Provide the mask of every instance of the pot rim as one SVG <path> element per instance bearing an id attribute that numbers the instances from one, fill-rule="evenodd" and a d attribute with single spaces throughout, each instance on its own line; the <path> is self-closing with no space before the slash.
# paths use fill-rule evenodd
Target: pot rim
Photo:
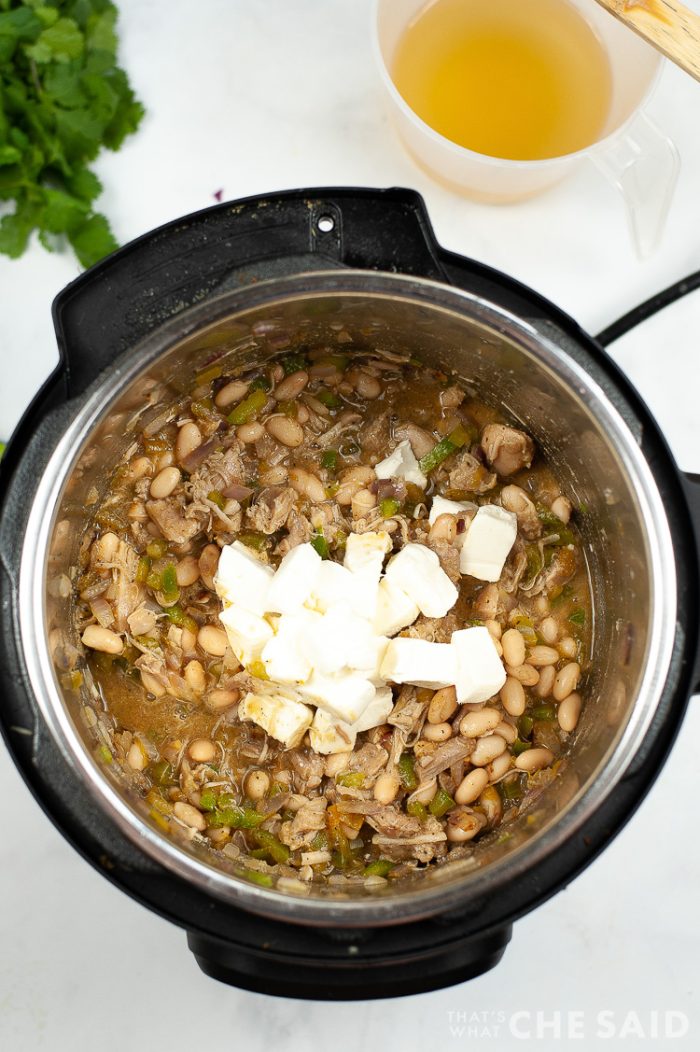
<path id="1" fill-rule="evenodd" d="M 673 653 L 677 602 L 675 560 L 669 525 L 653 474 L 630 428 L 595 379 L 554 342 L 523 319 L 491 301 L 467 291 L 420 277 L 348 269 L 312 272 L 270 280 L 223 293 L 184 311 L 141 341 L 96 380 L 53 451 L 35 493 L 22 546 L 19 583 L 19 615 L 21 643 L 29 680 L 43 717 L 62 754 L 105 813 L 136 846 L 171 871 L 219 899 L 274 919 L 303 924 L 355 926 L 395 924 L 422 919 L 454 908 L 485 893 L 492 894 L 564 845 L 611 793 L 630 766 L 659 705 Z M 231 317 L 262 306 L 299 300 L 301 296 L 349 296 L 355 294 L 381 299 L 396 298 L 468 317 L 505 332 L 560 378 L 593 411 L 609 437 L 626 472 L 634 480 L 640 515 L 647 526 L 648 563 L 651 573 L 649 636 L 644 671 L 636 702 L 625 727 L 609 751 L 597 775 L 561 811 L 558 818 L 502 859 L 462 874 L 455 880 L 384 897 L 355 899 L 307 898 L 250 884 L 196 858 L 148 825 L 108 779 L 81 739 L 62 700 L 48 648 L 31 644 L 48 636 L 45 620 L 46 558 L 58 502 L 65 482 L 93 431 L 115 399 L 146 368 L 183 339 Z"/>

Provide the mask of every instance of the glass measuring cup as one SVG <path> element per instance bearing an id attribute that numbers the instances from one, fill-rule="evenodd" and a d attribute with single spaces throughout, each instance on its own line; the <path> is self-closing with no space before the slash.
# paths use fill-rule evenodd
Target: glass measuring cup
<path id="1" fill-rule="evenodd" d="M 392 114 L 401 139 L 415 161 L 441 182 L 473 199 L 490 203 L 516 202 L 538 194 L 563 179 L 575 167 L 585 161 L 592 162 L 600 173 L 620 192 L 625 204 L 632 238 L 639 256 L 645 257 L 658 245 L 676 184 L 680 161 L 675 145 L 643 112 L 660 76 L 664 59 L 651 47 L 590 0 L 567 0 L 588 22 L 608 56 L 612 78 L 612 95 L 608 117 L 598 140 L 585 149 L 567 155 L 539 160 L 510 160 L 489 156 L 464 148 L 435 131 L 409 107 L 395 85 L 391 72 L 396 48 L 406 28 L 426 6 L 426 0 L 375 0 L 373 15 L 373 42 L 375 55 L 392 108 Z"/>

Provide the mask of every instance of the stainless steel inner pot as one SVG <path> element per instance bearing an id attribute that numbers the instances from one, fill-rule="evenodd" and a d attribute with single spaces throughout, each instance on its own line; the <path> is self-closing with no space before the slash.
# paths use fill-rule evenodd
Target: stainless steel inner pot
<path id="1" fill-rule="evenodd" d="M 383 925 L 426 917 L 449 909 L 477 894 L 494 893 L 563 847 L 623 778 L 655 713 L 671 662 L 676 624 L 676 571 L 668 524 L 656 484 L 623 411 L 577 362 L 573 348 L 554 342 L 516 316 L 469 293 L 427 280 L 383 273 L 346 270 L 309 273 L 232 290 L 180 314 L 124 356 L 94 383 L 58 444 L 37 490 L 22 548 L 19 609 L 22 646 L 33 693 L 62 752 L 107 816 L 142 850 L 202 890 L 257 913 L 303 924 Z M 592 672 L 586 685 L 584 711 L 568 757 L 557 778 L 526 815 L 477 844 L 467 858 L 423 871 L 404 884 L 367 888 L 360 885 L 274 889 L 251 884 L 229 863 L 197 841 L 171 839 L 155 825 L 125 775 L 98 759 L 100 704 L 85 685 L 79 694 L 62 685 L 70 646 L 81 646 L 71 627 L 70 579 L 90 512 L 139 431 L 191 387 L 191 377 L 221 352 L 229 369 L 264 361 L 285 346 L 335 344 L 340 331 L 351 335 L 342 353 L 375 347 L 409 353 L 457 375 L 464 384 L 528 429 L 551 462 L 566 493 L 586 510 L 581 520 L 595 609 Z"/>

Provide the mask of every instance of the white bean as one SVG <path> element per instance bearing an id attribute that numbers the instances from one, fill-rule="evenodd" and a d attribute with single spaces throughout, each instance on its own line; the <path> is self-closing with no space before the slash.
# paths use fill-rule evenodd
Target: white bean
<path id="1" fill-rule="evenodd" d="M 173 466 L 163 467 L 150 484 L 150 496 L 155 500 L 164 499 L 171 495 L 181 480 L 181 474 L 178 468 Z"/>
<path id="2" fill-rule="evenodd" d="M 423 738 L 431 742 L 444 742 L 452 736 L 452 726 L 447 722 L 441 723 L 426 723 L 423 729 L 422 734 Z"/>
<path id="3" fill-rule="evenodd" d="M 178 801 L 174 804 L 173 811 L 176 817 L 186 825 L 201 832 L 206 828 L 206 820 L 200 811 L 190 804 L 182 801 Z"/>
<path id="4" fill-rule="evenodd" d="M 358 371 L 357 375 L 354 381 L 354 387 L 358 394 L 363 398 L 370 400 L 376 399 L 381 394 L 382 388 L 380 383 L 377 379 L 362 371 Z"/>
<path id="5" fill-rule="evenodd" d="M 352 516 L 356 519 L 364 518 L 377 505 L 377 497 L 368 489 L 362 489 L 353 495 L 351 502 Z"/>
<path id="6" fill-rule="evenodd" d="M 557 710 L 557 716 L 559 724 L 562 730 L 569 733 L 576 728 L 580 715 L 582 704 L 581 696 L 577 692 L 573 692 L 561 701 Z"/>
<path id="7" fill-rule="evenodd" d="M 203 666 L 198 660 L 194 659 L 187 663 L 184 670 L 184 677 L 185 681 L 190 688 L 197 693 L 202 693 L 206 685 L 206 678 Z"/>
<path id="8" fill-rule="evenodd" d="M 553 697 L 560 702 L 562 701 L 577 688 L 580 678 L 581 671 L 580 666 L 577 662 L 571 662 L 566 665 L 557 673 L 552 691 Z"/>
<path id="9" fill-rule="evenodd" d="M 118 634 L 97 624 L 93 624 L 86 627 L 81 638 L 84 645 L 92 649 L 102 652 L 117 655 L 122 653 L 124 645 L 123 640 Z"/>
<path id="10" fill-rule="evenodd" d="M 127 764 L 131 769 L 139 772 L 144 770 L 148 764 L 148 757 L 139 743 L 135 741 L 128 750 L 127 757 Z"/>
<path id="11" fill-rule="evenodd" d="M 304 433 L 303 429 L 295 419 L 282 415 L 277 415 L 269 418 L 266 423 L 267 432 L 277 441 L 289 448 L 295 448 L 301 445 L 304 440 Z"/>
<path id="12" fill-rule="evenodd" d="M 460 721 L 459 730 L 461 735 L 470 738 L 477 738 L 486 734 L 493 730 L 501 721 L 501 714 L 496 710 L 492 708 L 483 708 L 483 709 L 467 713 Z"/>
<path id="13" fill-rule="evenodd" d="M 216 712 L 224 711 L 237 703 L 240 697 L 240 691 L 236 689 L 230 689 L 218 688 L 211 691 L 204 700 L 209 711 Z"/>
<path id="14" fill-rule="evenodd" d="M 524 689 L 522 683 L 516 678 L 509 676 L 506 681 L 500 692 L 500 698 L 504 708 L 509 715 L 517 717 L 523 714 L 526 706 L 526 699 Z"/>
<path id="15" fill-rule="evenodd" d="M 212 656 L 222 657 L 225 653 L 228 645 L 228 639 L 225 631 L 213 625 L 204 625 L 199 631 L 197 640 L 200 647 L 207 653 Z"/>
<path id="16" fill-rule="evenodd" d="M 525 686 L 534 686 L 539 682 L 540 674 L 538 670 L 533 666 L 529 664 L 525 664 L 518 666 L 512 666 L 506 662 L 506 671 L 509 676 L 516 679 Z"/>
<path id="17" fill-rule="evenodd" d="M 490 763 L 498 756 L 505 751 L 507 745 L 504 739 L 498 735 L 494 734 L 479 738 L 473 751 L 469 757 L 469 760 L 472 765 L 478 767 L 485 766 Z"/>
<path id="18" fill-rule="evenodd" d="M 245 777 L 245 791 L 250 800 L 255 801 L 262 800 L 268 792 L 270 785 L 270 778 L 266 772 L 259 770 L 253 770 Z"/>
<path id="19" fill-rule="evenodd" d="M 192 741 L 189 746 L 187 751 L 190 759 L 196 763 L 210 763 L 217 757 L 217 749 L 215 744 L 211 740 L 204 738 L 199 738 Z"/>
<path id="20" fill-rule="evenodd" d="M 523 636 L 519 630 L 511 628 L 505 631 L 501 638 L 501 642 L 504 658 L 507 664 L 517 667 L 522 665 L 525 660 L 526 650 Z"/>
<path id="21" fill-rule="evenodd" d="M 303 369 L 289 375 L 278 384 L 274 392 L 274 397 L 279 401 L 293 400 L 299 396 L 309 382 L 309 374 Z"/>
<path id="22" fill-rule="evenodd" d="M 455 792 L 455 801 L 461 805 L 469 804 L 476 800 L 488 783 L 489 779 L 486 770 L 482 768 L 475 768 L 465 776 Z"/>
<path id="23" fill-rule="evenodd" d="M 313 503 L 323 503 L 326 499 L 325 489 L 322 482 L 317 476 L 306 470 L 301 468 L 292 468 L 289 472 L 289 484 L 295 491 Z"/>
<path id="24" fill-rule="evenodd" d="M 559 625 L 554 617 L 548 616 L 540 623 L 538 631 L 542 638 L 546 644 L 555 644 L 559 636 Z"/>
<path id="25" fill-rule="evenodd" d="M 456 691 L 454 686 L 447 686 L 436 691 L 431 700 L 428 707 L 427 719 L 430 724 L 437 724 L 444 723 L 452 717 L 457 709 Z"/>
<path id="26" fill-rule="evenodd" d="M 551 510 L 554 515 L 561 520 L 561 523 L 568 524 L 572 513 L 573 507 L 572 502 L 567 498 L 560 494 L 551 504 Z"/>
<path id="27" fill-rule="evenodd" d="M 578 645 L 575 639 L 570 636 L 565 636 L 558 642 L 558 649 L 561 656 L 565 658 L 574 659 L 578 653 Z"/>
<path id="28" fill-rule="evenodd" d="M 265 432 L 262 424 L 256 421 L 239 425 L 236 431 L 236 436 L 243 444 L 251 444 L 258 441 L 262 437 Z"/>
<path id="29" fill-rule="evenodd" d="M 527 659 L 527 664 L 531 665 L 537 668 L 544 666 L 555 665 L 559 660 L 560 656 L 558 651 L 553 647 L 542 645 L 535 645 L 530 650 Z"/>
<path id="30" fill-rule="evenodd" d="M 225 408 L 242 399 L 248 391 L 249 383 L 237 380 L 233 380 L 220 389 L 216 395 L 214 401 L 216 406 L 220 408 Z"/>
<path id="31" fill-rule="evenodd" d="M 539 681 L 534 689 L 538 697 L 545 698 L 551 694 L 552 688 L 555 680 L 556 672 L 555 667 L 550 665 L 541 669 Z"/>
<path id="32" fill-rule="evenodd" d="M 398 793 L 400 784 L 398 775 L 394 771 L 382 773 L 376 780 L 373 791 L 374 798 L 380 803 L 387 805 L 393 802 Z"/>
<path id="33" fill-rule="evenodd" d="M 176 564 L 176 577 L 178 586 L 182 588 L 190 586 L 198 580 L 200 575 L 198 560 L 191 556 L 186 556 Z"/>
<path id="34" fill-rule="evenodd" d="M 199 428 L 196 423 L 188 420 L 179 430 L 176 442 L 176 454 L 178 461 L 182 462 L 186 457 L 201 445 L 202 441 L 202 435 Z"/>
<path id="35" fill-rule="evenodd" d="M 515 761 L 515 767 L 520 770 L 532 773 L 541 769 L 552 763 L 554 759 L 554 754 L 548 748 L 530 748 L 518 756 Z"/>

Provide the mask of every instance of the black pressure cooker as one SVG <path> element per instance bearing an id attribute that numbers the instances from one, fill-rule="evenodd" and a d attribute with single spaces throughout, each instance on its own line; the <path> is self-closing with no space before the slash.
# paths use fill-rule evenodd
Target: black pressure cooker
<path id="1" fill-rule="evenodd" d="M 433 989 L 474 977 L 498 963 L 511 936 L 511 923 L 570 882 L 616 834 L 648 791 L 667 756 L 689 696 L 699 685 L 700 477 L 681 474 L 643 401 L 596 341 L 554 305 L 509 277 L 438 246 L 421 198 L 411 190 L 319 189 L 283 193 L 219 205 L 159 228 L 126 246 L 71 283 L 53 303 L 60 363 L 27 410 L 0 463 L 0 673 L 3 689 L 0 723 L 14 761 L 50 819 L 81 854 L 117 887 L 187 931 L 189 946 L 206 974 L 240 987 L 279 995 L 331 999 L 390 997 Z M 565 767 L 530 812 L 508 825 L 508 834 L 397 885 L 259 886 L 194 841 L 174 842 L 154 822 L 122 777 L 96 750 L 94 699 L 65 675 L 66 653 L 80 644 L 71 627 L 71 576 L 90 509 L 106 486 L 111 470 L 134 441 L 143 405 L 155 406 L 223 348 L 235 362 L 262 362 L 300 334 L 329 342 L 340 329 L 351 337 L 343 353 L 371 345 L 408 350 L 430 365 L 447 368 L 531 432 L 583 513 L 580 523 L 592 585 L 595 620 L 595 653 L 585 709 Z M 642 317 L 686 289 L 675 289 L 640 311 Z M 635 315 L 606 334 L 610 339 L 632 324 Z"/>

